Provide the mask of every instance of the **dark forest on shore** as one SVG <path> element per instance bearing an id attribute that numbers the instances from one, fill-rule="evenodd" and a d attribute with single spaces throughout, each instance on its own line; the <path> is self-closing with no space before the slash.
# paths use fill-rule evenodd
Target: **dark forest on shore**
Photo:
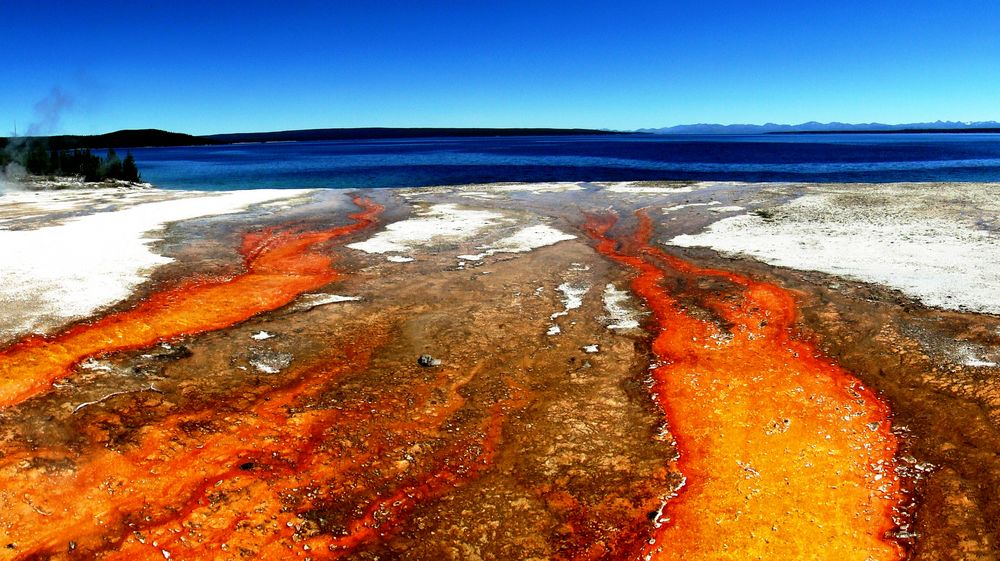
<path id="1" fill-rule="evenodd" d="M 0 169 L 10 173 L 10 167 L 13 163 L 23 168 L 23 172 L 37 176 L 80 177 L 86 182 L 96 182 L 108 180 L 121 180 L 135 183 L 140 181 L 141 176 L 133 156 L 129 150 L 123 160 L 118 156 L 114 148 L 109 148 L 105 156 L 95 153 L 89 148 L 63 148 L 59 143 L 43 137 L 32 138 L 0 139 Z"/>

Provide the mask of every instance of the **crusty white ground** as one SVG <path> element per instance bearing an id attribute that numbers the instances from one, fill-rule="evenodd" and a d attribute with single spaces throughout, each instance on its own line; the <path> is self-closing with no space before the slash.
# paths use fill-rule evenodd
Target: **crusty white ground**
<path id="1" fill-rule="evenodd" d="M 543 193 L 577 191 L 584 189 L 580 184 L 571 182 L 550 182 L 548 183 L 532 183 L 510 184 L 497 184 L 489 186 L 489 190 L 493 192 L 520 192 Z"/>
<path id="2" fill-rule="evenodd" d="M 1000 238 L 997 219 L 1000 214 L 1000 184 L 895 184 L 873 185 L 808 186 L 805 195 L 767 211 L 775 213 L 770 219 L 750 213 L 720 220 L 700 234 L 675 236 L 669 243 L 684 247 L 707 246 L 725 253 L 750 256 L 773 265 L 806 270 L 814 270 L 893 287 L 926 304 L 942 308 L 1000 314 Z"/>
<path id="3" fill-rule="evenodd" d="M 291 308 L 296 311 L 303 311 L 310 310 L 316 307 L 337 303 L 359 301 L 362 299 L 357 296 L 346 296 L 334 294 L 322 293 L 307 293 L 299 296 Z"/>
<path id="4" fill-rule="evenodd" d="M 201 217 L 239 212 L 251 205 L 302 195 L 306 191 L 288 190 L 249 190 L 216 194 L 172 192 L 136 192 L 133 197 L 140 200 L 149 197 L 167 197 L 167 200 L 126 205 L 118 210 L 101 208 L 101 212 L 68 218 L 57 224 L 22 230 L 11 230 L 0 227 L 0 343 L 30 331 L 43 333 L 72 321 L 90 316 L 100 309 L 128 298 L 135 289 L 146 280 L 153 269 L 172 260 L 154 252 L 150 245 L 160 239 L 158 234 L 168 223 Z M 0 205 L 27 205 L 50 210 L 84 210 L 86 201 L 106 196 L 96 191 L 49 193 L 19 193 L 14 197 L 0 197 Z"/>
<path id="5" fill-rule="evenodd" d="M 582 304 L 582 298 L 589 290 L 591 286 L 584 284 L 561 283 L 556 289 L 563 294 L 562 298 L 564 306 L 564 310 L 551 314 L 550 319 L 555 319 L 559 317 L 568 315 L 569 311 L 580 308 Z"/>
<path id="6" fill-rule="evenodd" d="M 989 351 L 981 348 L 975 348 L 969 345 L 959 345 L 954 352 L 954 357 L 955 361 L 966 366 L 977 367 L 996 367 L 997 363 L 991 360 L 984 358 L 979 358 Z"/>
<path id="7" fill-rule="evenodd" d="M 709 201 L 711 202 L 695 203 L 679 204 L 669 207 L 665 207 L 661 209 L 665 213 L 674 212 L 685 208 L 705 206 L 710 206 L 722 204 L 718 201 Z"/>
<path id="8" fill-rule="evenodd" d="M 350 244 L 346 247 L 372 254 L 408 254 L 417 249 L 441 242 L 456 242 L 471 238 L 486 228 L 498 223 L 504 216 L 495 212 L 462 208 L 454 204 L 436 204 L 419 212 L 416 217 L 388 224 L 385 229 L 364 241 Z"/>
<path id="9" fill-rule="evenodd" d="M 704 187 L 700 184 L 668 186 L 645 185 L 640 183 L 624 182 L 609 184 L 605 190 L 615 193 L 655 195 L 660 195 L 678 193 L 686 193 L 695 191 Z"/>
<path id="10" fill-rule="evenodd" d="M 603 302 L 607 315 L 606 320 L 608 329 L 633 329 L 639 327 L 639 322 L 638 320 L 639 312 L 634 309 L 631 304 L 631 296 L 628 291 L 619 289 L 612 283 L 608 283 L 605 288 L 603 295 Z"/>
<path id="11" fill-rule="evenodd" d="M 557 193 L 583 190 L 584 186 L 580 183 L 574 182 L 548 182 L 546 183 L 497 183 L 423 187 L 400 190 L 397 194 L 407 200 L 418 200 L 427 196 L 453 193 L 459 196 L 476 199 L 504 199 L 513 194 L 534 194 Z"/>
<path id="12" fill-rule="evenodd" d="M 114 188 L 92 189 L 67 189 L 52 191 L 29 191 L 25 190 L 0 192 L 0 221 L 5 229 L 11 229 L 15 226 L 30 227 L 33 220 L 42 219 L 48 221 L 69 217 L 74 215 L 121 210 L 139 204 L 177 199 L 178 192 L 144 188 Z M 180 196 L 212 196 L 207 193 L 188 193 Z"/>
<path id="13" fill-rule="evenodd" d="M 625 194 L 652 195 L 667 195 L 679 193 L 689 193 L 719 187 L 737 188 L 748 184 L 737 182 L 727 182 L 711 181 L 664 183 L 639 181 L 635 182 L 603 182 L 594 184 L 604 187 L 606 191 Z"/>
<path id="14" fill-rule="evenodd" d="M 491 245 L 478 247 L 484 252 L 470 255 L 458 255 L 459 259 L 474 261 L 478 261 L 486 257 L 499 253 L 526 253 L 535 249 L 555 244 L 559 242 L 576 238 L 548 225 L 541 224 L 522 228 L 510 236 L 501 239 Z"/>

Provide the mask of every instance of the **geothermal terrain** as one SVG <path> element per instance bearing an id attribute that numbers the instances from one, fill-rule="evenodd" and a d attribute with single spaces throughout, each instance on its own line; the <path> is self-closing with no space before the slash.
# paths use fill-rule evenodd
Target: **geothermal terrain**
<path id="1" fill-rule="evenodd" d="M 1000 559 L 1000 256 L 1000 184 L 832 185 L 697 183 L 556 183 L 481 185 L 404 190 L 183 192 L 125 188 L 6 193 L 0 201 L 0 559 L 824 559 Z"/>

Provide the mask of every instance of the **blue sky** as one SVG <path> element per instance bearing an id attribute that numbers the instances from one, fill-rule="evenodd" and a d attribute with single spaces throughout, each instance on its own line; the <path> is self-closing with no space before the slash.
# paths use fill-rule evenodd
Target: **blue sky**
<path id="1" fill-rule="evenodd" d="M 497 2 L 255 2 L 251 1 L 61 2 L 42 5 L 35 1 L 1 1 L 0 49 L 6 53 L 0 99 L 0 133 L 33 126 L 37 133 L 96 133 L 125 128 L 154 127 L 200 134 L 223 132 L 359 126 L 539 126 L 629 129 L 699 122 L 742 123 L 823 121 L 906 122 L 933 120 L 1000 120 L 1000 9 L 995 1 L 821 1 Z"/>

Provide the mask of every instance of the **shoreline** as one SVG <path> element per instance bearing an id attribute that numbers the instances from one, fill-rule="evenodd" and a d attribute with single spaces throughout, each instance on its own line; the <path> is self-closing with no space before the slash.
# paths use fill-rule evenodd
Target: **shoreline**
<path id="1" fill-rule="evenodd" d="M 85 182 L 82 176 L 69 176 L 65 177 L 28 175 L 21 177 L 0 180 L 0 195 L 10 192 L 35 192 L 73 190 L 89 191 L 93 190 L 122 188 L 135 189 L 157 189 L 158 187 L 148 182 L 132 182 L 121 180 L 107 179 L 97 182 Z"/>

